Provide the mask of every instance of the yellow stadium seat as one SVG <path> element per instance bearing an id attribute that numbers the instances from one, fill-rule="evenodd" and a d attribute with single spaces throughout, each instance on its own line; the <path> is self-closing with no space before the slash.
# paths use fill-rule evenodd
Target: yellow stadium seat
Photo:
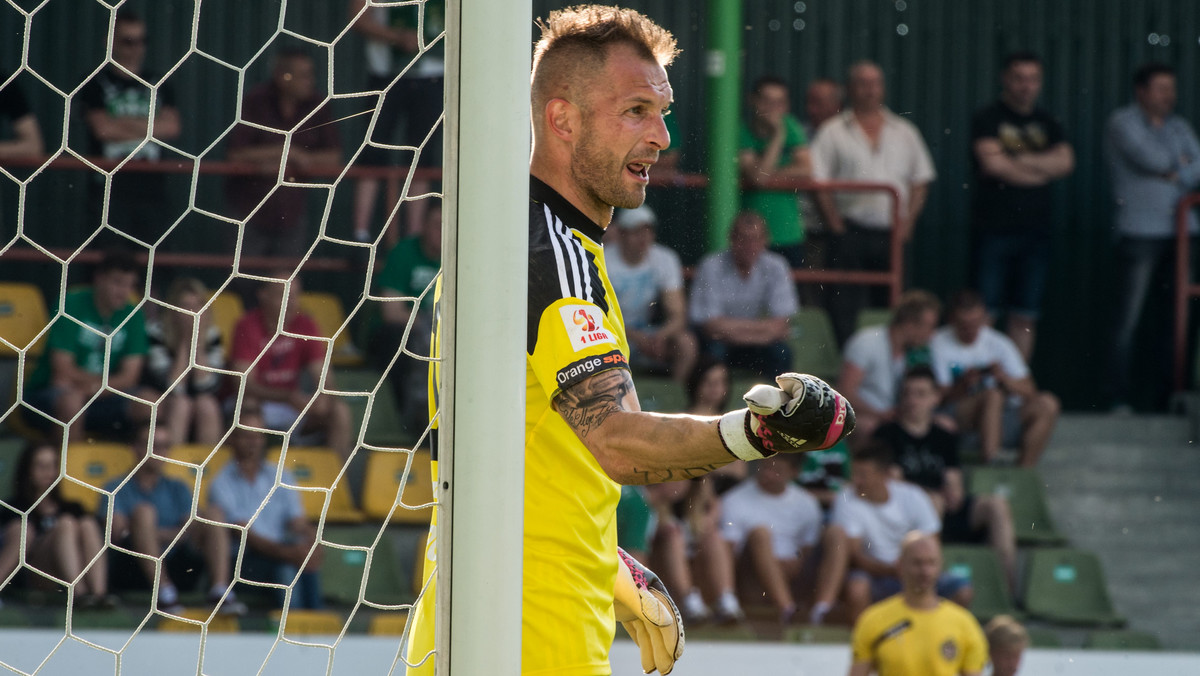
<path id="1" fill-rule="evenodd" d="M 27 355 L 40 356 L 44 349 L 44 340 L 36 340 L 37 334 L 45 328 L 49 320 L 46 302 L 39 288 L 33 284 L 13 282 L 2 282 L 0 286 L 0 337 L 20 349 L 29 348 Z M 0 357 L 14 357 L 18 354 L 7 345 L 0 343 Z"/>
<path id="2" fill-rule="evenodd" d="M 94 513 L 99 504 L 102 490 L 112 479 L 125 476 L 133 466 L 135 461 L 133 453 L 128 445 L 113 443 L 72 443 L 67 447 L 66 464 L 66 475 L 83 482 L 95 490 L 65 479 L 60 482 L 62 499 L 77 501 L 87 510 Z"/>
<path id="3" fill-rule="evenodd" d="M 229 291 L 225 291 L 216 296 L 209 308 L 213 324 L 219 329 L 222 339 L 222 345 L 228 354 L 232 348 L 235 326 L 245 312 L 243 303 L 236 293 Z"/>
<path id="4" fill-rule="evenodd" d="M 211 484 L 212 480 L 231 459 L 231 450 L 226 447 L 218 447 L 214 453 L 213 446 L 205 444 L 184 444 L 171 447 L 169 458 L 198 466 L 204 465 L 205 484 Z M 190 488 L 193 488 L 197 469 L 185 465 L 163 462 L 162 467 L 164 475 L 180 480 Z M 204 509 L 208 503 L 208 491 L 206 485 L 202 485 L 197 506 L 198 511 Z"/>
<path id="5" fill-rule="evenodd" d="M 332 293 L 314 292 L 304 292 L 300 295 L 299 304 L 302 311 L 314 319 L 318 326 L 323 337 L 334 338 L 331 362 L 333 366 L 354 367 L 360 366 L 365 362 L 351 340 L 350 331 L 344 327 L 346 323 L 346 314 L 340 299 Z"/>
<path id="6" fill-rule="evenodd" d="M 333 450 L 322 447 L 309 447 L 289 446 L 284 466 L 293 476 L 297 487 L 331 489 L 329 505 L 325 510 L 325 491 L 301 491 L 301 500 L 306 513 L 311 520 L 318 520 L 324 508 L 326 522 L 343 523 L 358 523 L 364 519 L 363 513 L 354 506 L 347 480 L 343 479 L 334 485 L 334 481 L 341 471 L 343 463 L 341 457 Z M 278 462 L 282 448 L 276 447 L 269 451 L 267 457 L 270 462 Z"/>
<path id="7" fill-rule="evenodd" d="M 210 619 L 209 618 L 213 611 L 209 608 L 187 608 L 178 615 L 192 621 L 206 623 L 209 632 L 222 633 L 236 633 L 240 630 L 237 616 L 217 614 Z M 200 632 L 201 625 L 183 621 L 170 617 L 164 616 L 158 623 L 158 630 L 174 632 Z"/>
<path id="8" fill-rule="evenodd" d="M 407 610 L 381 612 L 374 615 L 369 623 L 368 634 L 379 636 L 404 636 L 409 614 Z"/>
<path id="9" fill-rule="evenodd" d="M 301 609 L 289 609 L 283 629 L 283 633 L 290 636 L 303 635 L 336 635 L 341 633 L 344 625 L 343 619 L 340 614 L 332 611 Z M 270 618 L 273 627 L 279 628 L 282 617 L 282 611 L 276 610 L 271 613 Z"/>
<path id="10" fill-rule="evenodd" d="M 402 452 L 371 451 L 368 457 L 363 490 L 363 507 L 368 517 L 374 519 L 386 519 L 395 502 L 398 488 L 403 482 L 402 506 L 397 507 L 392 518 L 392 523 L 429 524 L 432 508 L 410 509 L 404 508 L 431 504 L 433 500 L 431 461 L 429 451 L 418 450 L 413 452 L 412 465 L 406 480 L 405 471 L 410 454 Z"/>

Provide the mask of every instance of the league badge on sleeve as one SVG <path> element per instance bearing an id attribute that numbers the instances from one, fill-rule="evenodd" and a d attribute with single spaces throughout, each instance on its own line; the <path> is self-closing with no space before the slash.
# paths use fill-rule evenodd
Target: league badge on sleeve
<path id="1" fill-rule="evenodd" d="M 559 310 L 565 327 L 567 336 L 575 352 L 602 343 L 617 344 L 617 340 L 613 333 L 603 325 L 603 315 L 599 308 L 591 305 L 574 304 L 561 306 Z"/>

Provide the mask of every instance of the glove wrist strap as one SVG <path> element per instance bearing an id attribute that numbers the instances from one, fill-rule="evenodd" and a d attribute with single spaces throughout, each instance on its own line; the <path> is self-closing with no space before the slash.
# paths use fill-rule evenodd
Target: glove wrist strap
<path id="1" fill-rule="evenodd" d="M 750 440 L 749 415 L 748 409 L 739 409 L 725 414 L 719 419 L 718 428 L 721 440 L 726 450 L 735 457 L 741 460 L 752 461 L 764 458 L 765 454 L 755 447 Z"/>

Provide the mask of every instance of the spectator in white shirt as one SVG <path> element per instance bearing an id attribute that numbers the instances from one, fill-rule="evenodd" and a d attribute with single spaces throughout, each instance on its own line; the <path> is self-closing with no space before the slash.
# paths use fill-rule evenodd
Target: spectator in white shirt
<path id="1" fill-rule="evenodd" d="M 1019 450 L 1019 465 L 1034 467 L 1044 450 L 1056 424 L 1061 407 L 1059 400 L 1054 394 L 1038 390 L 1027 366 L 1013 340 L 988 325 L 988 315 L 982 299 L 976 292 L 964 290 L 954 296 L 949 307 L 949 325 L 938 330 L 930 344 L 934 372 L 943 391 L 943 405 L 954 417 L 961 431 L 978 431 L 981 452 L 986 463 L 996 458 L 1002 445 L 1017 446 Z"/>
<path id="2" fill-rule="evenodd" d="M 885 270 L 889 268 L 892 230 L 894 224 L 902 242 L 908 242 L 925 203 L 929 185 L 936 175 L 930 154 L 917 128 L 910 122 L 894 114 L 884 105 L 885 89 L 883 72 L 878 65 L 864 60 L 850 67 L 847 85 L 848 109 L 821 125 L 811 147 L 814 178 L 819 181 L 838 180 L 883 183 L 893 186 L 900 195 L 899 222 L 893 224 L 892 199 L 884 192 L 816 193 L 819 208 L 832 236 L 829 264 L 836 269 Z M 858 312 L 866 303 L 866 287 L 846 286 L 831 292 L 830 309 L 838 345 L 844 345 L 854 331 Z"/>
<path id="3" fill-rule="evenodd" d="M 695 366 L 698 353 L 698 341 L 689 328 L 681 262 L 676 252 L 654 241 L 657 219 L 650 207 L 642 206 L 636 209 L 619 211 L 614 220 L 616 235 L 612 243 L 606 242 L 606 261 L 609 277 L 621 307 L 631 351 L 630 363 L 633 368 L 668 373 L 682 385 Z"/>

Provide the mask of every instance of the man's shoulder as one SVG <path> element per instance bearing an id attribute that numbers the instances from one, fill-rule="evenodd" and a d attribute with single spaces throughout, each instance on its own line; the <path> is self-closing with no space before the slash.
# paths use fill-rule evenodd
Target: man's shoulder
<path id="1" fill-rule="evenodd" d="M 863 612 L 858 622 L 867 629 L 876 630 L 880 629 L 879 624 L 886 623 L 897 616 L 905 613 L 903 598 L 898 594 L 883 599 L 867 607 Z"/>
<path id="2" fill-rule="evenodd" d="M 681 262 L 678 253 L 668 246 L 659 243 L 655 243 L 650 247 L 649 255 L 654 264 L 664 264 L 676 266 L 681 266 Z"/>
<path id="3" fill-rule="evenodd" d="M 722 270 L 730 264 L 731 255 L 728 250 L 723 250 L 705 255 L 698 263 L 696 277 L 698 278 L 718 275 L 722 274 Z"/>
<path id="4" fill-rule="evenodd" d="M 780 276 L 790 278 L 791 274 L 791 268 L 785 257 L 781 254 L 771 251 L 764 251 L 754 266 L 761 271 L 774 276 Z"/>
<path id="5" fill-rule="evenodd" d="M 881 347 L 887 348 L 887 325 L 882 325 L 863 327 L 854 333 L 847 342 L 845 352 L 855 352 L 860 355 L 873 354 L 878 354 Z"/>
<path id="6" fill-rule="evenodd" d="M 959 344 L 950 325 L 937 328 L 930 340 L 930 349 L 940 348 L 943 349 L 957 347 Z"/>

